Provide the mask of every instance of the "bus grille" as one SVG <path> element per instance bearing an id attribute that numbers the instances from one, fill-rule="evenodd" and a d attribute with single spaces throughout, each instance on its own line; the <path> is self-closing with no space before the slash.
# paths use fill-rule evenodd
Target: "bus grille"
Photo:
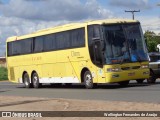
<path id="1" fill-rule="evenodd" d="M 120 69 L 124 70 L 129 70 L 131 68 L 129 67 L 124 67 Z"/>
<path id="2" fill-rule="evenodd" d="M 130 67 L 123 67 L 120 69 L 124 70 L 137 69 L 141 68 L 139 67 L 141 66 L 134 66 Z"/>
<path id="3" fill-rule="evenodd" d="M 139 66 L 133 66 L 132 69 L 139 69 L 141 67 Z"/>
<path id="4" fill-rule="evenodd" d="M 12 81 L 15 80 L 14 69 L 12 66 L 10 69 L 10 78 Z"/>

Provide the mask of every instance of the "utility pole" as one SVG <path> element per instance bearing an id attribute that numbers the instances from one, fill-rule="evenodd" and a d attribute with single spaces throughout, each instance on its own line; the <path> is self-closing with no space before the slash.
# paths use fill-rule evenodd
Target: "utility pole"
<path id="1" fill-rule="evenodd" d="M 140 12 L 140 10 L 136 11 L 136 10 L 129 11 L 125 10 L 125 12 L 131 12 L 132 13 L 132 17 L 134 21 L 135 16 L 134 18 L 134 13 L 136 12 Z"/>

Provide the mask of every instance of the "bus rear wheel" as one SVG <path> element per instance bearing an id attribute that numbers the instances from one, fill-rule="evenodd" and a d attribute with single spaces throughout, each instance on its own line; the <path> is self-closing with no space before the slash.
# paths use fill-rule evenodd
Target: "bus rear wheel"
<path id="1" fill-rule="evenodd" d="M 32 83 L 30 83 L 29 75 L 26 73 L 23 75 L 23 81 L 26 88 L 31 88 L 32 87 Z"/>
<path id="2" fill-rule="evenodd" d="M 92 89 L 94 86 L 92 76 L 90 72 L 91 71 L 86 71 L 84 74 L 84 83 L 86 88 L 88 89 Z"/>
<path id="3" fill-rule="evenodd" d="M 42 85 L 43 84 L 39 83 L 39 78 L 37 73 L 33 73 L 32 77 L 33 87 L 36 88 L 40 88 Z"/>

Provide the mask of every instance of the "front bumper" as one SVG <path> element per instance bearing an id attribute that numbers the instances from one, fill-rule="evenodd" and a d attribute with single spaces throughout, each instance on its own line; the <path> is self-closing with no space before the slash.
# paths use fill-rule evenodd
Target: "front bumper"
<path id="1" fill-rule="evenodd" d="M 149 78 L 150 71 L 148 70 L 150 69 L 137 69 L 139 70 L 134 70 L 124 71 L 118 72 L 106 73 L 106 78 L 105 76 L 106 80 L 106 83 L 111 83 L 124 81 L 129 80 L 145 79 Z"/>

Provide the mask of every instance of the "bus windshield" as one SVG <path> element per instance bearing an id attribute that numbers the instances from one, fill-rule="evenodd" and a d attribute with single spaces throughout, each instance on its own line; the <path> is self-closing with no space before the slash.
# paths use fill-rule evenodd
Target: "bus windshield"
<path id="1" fill-rule="evenodd" d="M 104 38 L 105 36 L 105 49 L 104 53 L 105 57 L 105 64 L 117 64 L 133 62 L 139 62 L 148 61 L 147 52 L 144 41 L 143 34 L 141 29 L 140 24 L 118 24 L 116 25 L 105 25 L 103 26 L 105 33 Z"/>

